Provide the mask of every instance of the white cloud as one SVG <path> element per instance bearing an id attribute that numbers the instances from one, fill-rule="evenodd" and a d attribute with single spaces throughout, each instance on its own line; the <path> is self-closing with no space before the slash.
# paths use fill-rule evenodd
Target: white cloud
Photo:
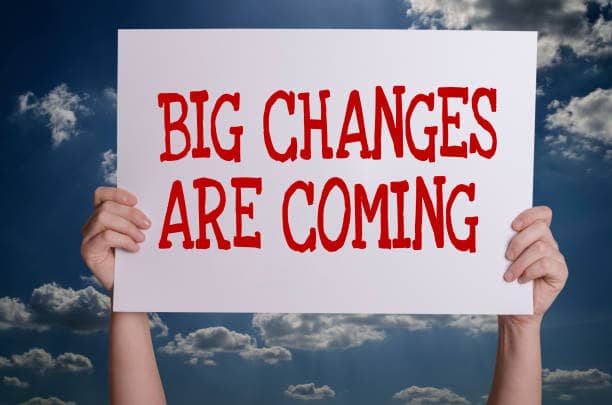
<path id="1" fill-rule="evenodd" d="M 216 362 L 212 358 L 218 353 L 236 353 L 245 360 L 262 361 L 268 364 L 276 364 L 283 361 L 292 361 L 291 351 L 279 346 L 267 347 L 257 347 L 257 341 L 250 335 L 230 330 L 222 326 L 216 326 L 196 330 L 184 336 L 180 333 L 175 335 L 174 339 L 158 349 L 160 352 L 171 355 L 181 355 L 189 357 L 187 363 L 193 365 L 200 363 L 206 366 L 215 366 Z"/>
<path id="2" fill-rule="evenodd" d="M 1 356 L 0 357 L 0 368 L 6 367 L 10 367 L 12 363 L 11 362 L 7 357 Z"/>
<path id="3" fill-rule="evenodd" d="M 117 185 L 116 164 L 117 156 L 111 148 L 101 154 L 102 160 L 100 164 L 101 169 L 103 174 L 104 181 L 111 185 Z"/>
<path id="4" fill-rule="evenodd" d="M 285 395 L 294 399 L 305 400 L 321 400 L 335 397 L 335 392 L 332 388 L 327 385 L 325 385 L 318 387 L 313 383 L 309 383 L 305 384 L 291 385 L 285 390 Z"/>
<path id="5" fill-rule="evenodd" d="M 108 323 L 110 310 L 110 298 L 106 295 L 101 293 L 91 286 L 78 290 L 70 288 L 64 288 L 54 283 L 50 283 L 34 289 L 27 307 L 31 314 L 31 322 L 35 325 L 46 327 L 64 327 L 79 333 L 90 333 L 106 329 Z"/>
<path id="6" fill-rule="evenodd" d="M 561 401 L 573 401 L 576 397 L 575 395 L 567 394 L 562 394 L 557 398 Z"/>
<path id="7" fill-rule="evenodd" d="M 86 285 L 90 285 L 94 287 L 101 288 L 102 288 L 102 286 L 95 276 L 91 275 L 86 275 L 88 276 L 82 275 L 81 274 L 80 278 Z"/>
<path id="8" fill-rule="evenodd" d="M 175 335 L 174 340 L 161 347 L 159 351 L 166 354 L 177 355 L 185 355 L 197 359 L 204 359 L 213 357 L 215 353 L 224 352 L 238 352 L 255 347 L 255 340 L 249 335 L 233 331 L 221 326 L 200 329 L 190 333 L 184 337 L 181 333 Z"/>
<path id="9" fill-rule="evenodd" d="M 612 162 L 612 149 L 610 149 L 606 151 L 604 155 L 604 161 L 608 162 Z"/>
<path id="10" fill-rule="evenodd" d="M 27 329 L 45 328 L 37 325 L 32 325 L 31 320 L 31 314 L 26 305 L 16 298 L 6 297 L 2 297 L 0 300 L 0 330 L 10 329 L 18 325 L 28 325 Z"/>
<path id="11" fill-rule="evenodd" d="M 472 335 L 483 333 L 492 333 L 497 332 L 498 323 L 497 321 L 497 317 L 492 315 L 452 315 L 445 323 L 447 327 L 461 329 Z"/>
<path id="12" fill-rule="evenodd" d="M 97 288 L 90 286 L 77 290 L 62 287 L 54 283 L 45 284 L 33 290 L 32 294 L 28 303 L 24 304 L 19 298 L 5 297 L 0 298 L 0 330 L 15 328 L 20 329 L 43 331 L 53 327 L 66 328 L 76 333 L 91 333 L 106 330 L 109 320 L 111 306 L 109 297 L 98 290 L 99 284 L 95 278 L 81 275 L 81 279 L 88 284 L 95 284 Z M 156 313 L 151 313 L 149 317 L 149 323 L 152 330 L 157 332 L 156 337 L 163 337 L 168 335 L 168 327 Z"/>
<path id="13" fill-rule="evenodd" d="M 71 92 L 66 84 L 63 83 L 52 89 L 48 94 L 38 99 L 33 92 L 28 91 L 18 97 L 18 112 L 22 114 L 31 111 L 38 115 L 43 117 L 48 120 L 47 126 L 51 129 L 51 133 L 53 146 L 57 146 L 64 142 L 78 135 L 77 124 L 77 120 L 80 115 L 88 114 L 92 111 L 85 104 L 85 100 L 89 97 L 85 94 L 81 95 Z"/>
<path id="14" fill-rule="evenodd" d="M 575 389 L 599 389 L 609 387 L 612 381 L 612 376 L 595 368 L 586 370 L 565 370 L 559 369 L 553 370 L 547 369 L 543 369 L 542 374 L 542 378 L 543 388 L 548 390 Z"/>
<path id="15" fill-rule="evenodd" d="M 4 376 L 2 381 L 4 385 L 8 387 L 23 388 L 27 388 L 29 387 L 29 383 L 25 381 L 23 381 L 16 377 L 6 376 Z"/>
<path id="16" fill-rule="evenodd" d="M 267 345 L 274 345 L 298 349 L 315 350 L 345 349 L 360 346 L 367 342 L 382 341 L 386 336 L 383 328 L 415 330 L 421 330 L 431 328 L 431 323 L 427 320 L 421 319 L 407 315 L 368 315 L 352 314 L 348 315 L 330 314 L 255 314 L 252 323 Z"/>
<path id="17" fill-rule="evenodd" d="M 55 369 L 63 371 L 74 372 L 78 372 L 87 371 L 93 369 L 91 361 L 89 358 L 80 354 L 70 353 L 63 353 L 56 358 L 55 363 Z"/>
<path id="18" fill-rule="evenodd" d="M 612 145 L 612 89 L 604 89 L 598 88 L 583 97 L 572 97 L 570 101 L 565 105 L 561 104 L 558 100 L 554 100 L 549 106 L 553 111 L 547 115 L 545 120 L 547 129 L 558 129 L 582 137 L 602 142 L 606 144 Z"/>
<path id="19" fill-rule="evenodd" d="M 42 373 L 55 367 L 55 360 L 52 355 L 43 349 L 39 348 L 34 348 L 22 354 L 15 354 L 10 356 L 11 360 L 10 366 L 19 368 L 32 369 Z"/>
<path id="20" fill-rule="evenodd" d="M 249 348 L 245 350 L 240 352 L 240 356 L 246 359 L 251 360 L 261 360 L 268 364 L 276 364 L 282 361 L 292 361 L 292 356 L 291 352 L 283 347 L 279 346 L 275 346 L 273 347 L 266 347 L 256 348 L 258 347 Z"/>
<path id="21" fill-rule="evenodd" d="M 408 17 L 413 19 L 413 28 L 434 28 L 492 30 L 531 30 L 539 32 L 538 49 L 538 67 L 551 66 L 561 61 L 561 48 L 567 48 L 579 57 L 600 57 L 612 54 L 612 23 L 601 16 L 591 23 L 587 17 L 587 3 L 582 0 L 548 0 L 544 1 L 516 0 L 511 2 L 484 0 L 406 0 Z"/>
<path id="22" fill-rule="evenodd" d="M 400 400 L 409 405 L 449 404 L 470 404 L 470 401 L 446 388 L 426 387 L 412 386 L 394 394 L 393 399 Z"/>
<path id="23" fill-rule="evenodd" d="M 595 154 L 602 156 L 604 161 L 612 158 L 611 148 L 602 153 L 603 148 L 612 146 L 612 120 L 610 112 L 612 111 L 612 89 L 603 89 L 599 88 L 582 97 L 572 97 L 569 102 L 563 103 L 558 100 L 551 101 L 548 106 L 549 112 L 545 119 L 545 125 L 550 130 L 563 131 L 559 133 L 547 135 L 544 140 L 548 147 L 551 155 L 557 155 L 570 160 L 580 161 Z"/>
<path id="24" fill-rule="evenodd" d="M 103 90 L 103 94 L 106 99 L 110 101 L 114 108 L 115 107 L 116 107 L 117 94 L 115 89 L 111 87 L 108 87 Z"/>
<path id="25" fill-rule="evenodd" d="M 70 401 L 65 401 L 56 397 L 51 397 L 45 398 L 39 397 L 35 397 L 19 404 L 21 405 L 77 405 L 76 402 Z"/>
<path id="26" fill-rule="evenodd" d="M 168 336 L 169 330 L 168 326 L 166 325 L 157 313 L 149 313 L 149 324 L 152 331 L 158 330 L 156 337 L 164 337 Z"/>
<path id="27" fill-rule="evenodd" d="M 385 330 L 398 330 L 419 331 L 434 328 L 453 328 L 462 330 L 471 335 L 494 332 L 497 330 L 497 321 L 495 316 L 480 315 L 426 316 L 394 315 L 362 314 L 272 314 L 260 313 L 253 316 L 252 324 L 267 345 L 306 350 L 323 350 L 346 349 L 360 346 L 369 342 L 378 342 L 384 340 L 386 336 Z"/>
<path id="28" fill-rule="evenodd" d="M 50 370 L 71 372 L 75 373 L 93 370 L 93 366 L 90 359 L 83 355 L 69 352 L 58 355 L 56 358 L 45 350 L 40 348 L 33 348 L 28 351 L 21 354 L 14 354 L 10 356 L 10 360 L 7 358 L 3 358 L 9 361 L 3 361 L 1 367 L 7 367 L 29 369 L 42 373 L 46 372 Z"/>

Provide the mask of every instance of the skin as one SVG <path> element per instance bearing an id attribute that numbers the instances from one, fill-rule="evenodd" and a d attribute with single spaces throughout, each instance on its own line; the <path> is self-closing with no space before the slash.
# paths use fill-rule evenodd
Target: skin
<path id="1" fill-rule="evenodd" d="M 534 299 L 534 315 L 499 316 L 498 347 L 494 377 L 488 401 L 489 405 L 515 404 L 534 405 L 541 404 L 541 370 L 540 329 L 543 316 L 564 286 L 568 276 L 567 266 L 550 229 L 552 210 L 547 207 L 541 206 L 528 209 L 519 215 L 512 223 L 512 228 L 517 232 L 507 247 L 506 256 L 512 263 L 504 274 L 504 281 L 524 283 L 533 281 Z M 109 370 L 110 404 L 165 404 L 166 400 L 155 357 L 146 313 L 132 313 L 112 312 L 110 321 Z M 82 229 L 81 254 L 88 267 L 105 288 L 112 292 L 114 280 L 114 254 L 116 248 L 136 253 L 145 238 L 144 231 L 150 227 L 151 221 L 136 207 L 137 197 L 125 190 L 100 186 L 94 193 L 94 211 Z"/>

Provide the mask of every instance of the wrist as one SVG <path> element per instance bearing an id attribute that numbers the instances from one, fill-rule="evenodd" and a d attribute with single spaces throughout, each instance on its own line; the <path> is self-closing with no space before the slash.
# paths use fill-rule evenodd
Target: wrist
<path id="1" fill-rule="evenodd" d="M 540 333 L 541 325 L 543 317 L 540 315 L 498 315 L 498 324 L 500 331 L 503 330 L 524 333 Z"/>

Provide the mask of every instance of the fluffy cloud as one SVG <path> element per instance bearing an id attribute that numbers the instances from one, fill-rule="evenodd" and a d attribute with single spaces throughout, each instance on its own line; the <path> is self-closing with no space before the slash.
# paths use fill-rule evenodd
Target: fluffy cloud
<path id="1" fill-rule="evenodd" d="M 612 118 L 609 117 L 612 110 L 612 89 L 603 89 L 599 88 L 582 97 L 572 97 L 569 102 L 563 103 L 558 100 L 554 100 L 548 104 L 549 113 L 546 117 L 545 124 L 548 129 L 559 132 L 545 136 L 544 140 L 548 147 L 551 155 L 557 155 L 570 160 L 580 161 L 591 155 L 602 154 L 604 162 L 612 158 Z M 604 148 L 608 149 L 602 152 Z"/>
<path id="2" fill-rule="evenodd" d="M 579 370 L 565 370 L 559 369 L 553 370 L 547 369 L 543 369 L 542 374 L 542 378 L 543 388 L 548 390 L 567 389 L 597 389 L 609 387 L 612 381 L 612 376 L 597 369 Z"/>
<path id="3" fill-rule="evenodd" d="M 10 367 L 12 363 L 11 363 L 10 359 L 7 358 L 3 356 L 0 356 L 0 368 L 6 367 Z"/>
<path id="4" fill-rule="evenodd" d="M 553 111 L 546 116 L 546 125 L 548 129 L 558 129 L 568 133 L 580 136 L 589 139 L 597 140 L 612 146 L 612 117 L 610 112 L 612 111 L 612 89 L 603 89 L 599 88 L 583 97 L 572 97 L 570 101 L 565 105 L 554 99 L 548 107 Z"/>
<path id="5" fill-rule="evenodd" d="M 51 131 L 53 145 L 57 146 L 70 139 L 78 134 L 77 125 L 77 119 L 79 115 L 87 114 L 91 112 L 89 108 L 85 105 L 85 100 L 89 97 L 85 94 L 81 95 L 71 92 L 66 84 L 62 83 L 53 89 L 43 97 L 39 98 L 31 91 L 26 92 L 18 97 L 18 113 L 23 114 L 31 111 L 35 114 L 44 117 L 48 122 L 47 124 Z"/>
<path id="6" fill-rule="evenodd" d="M 103 174 L 104 181 L 111 185 L 117 185 L 116 169 L 116 165 L 117 155 L 111 150 L 113 149 L 109 149 L 101 154 L 102 160 L 100 164 L 101 169 Z"/>
<path id="7" fill-rule="evenodd" d="M 275 364 L 281 361 L 292 361 L 292 355 L 290 351 L 283 347 L 279 346 L 275 346 L 273 347 L 265 347 L 259 348 L 255 347 L 247 349 L 241 352 L 240 351 L 240 356 L 246 359 L 251 360 L 261 360 L 268 364 Z"/>
<path id="8" fill-rule="evenodd" d="M 325 385 L 318 387 L 313 383 L 308 383 L 306 384 L 290 385 L 285 391 L 285 395 L 294 399 L 305 400 L 320 400 L 335 397 L 335 391 L 327 385 Z"/>
<path id="9" fill-rule="evenodd" d="M 0 330 L 12 328 L 43 331 L 53 327 L 66 328 L 76 333 L 91 333 L 106 330 L 109 320 L 111 306 L 109 297 L 90 285 L 85 288 L 77 290 L 62 287 L 54 283 L 49 283 L 34 289 L 28 303 L 24 304 L 20 299 L 9 297 L 0 297 Z M 149 319 L 151 328 L 157 331 L 157 337 L 167 336 L 168 328 L 158 314 L 151 314 Z M 86 283 L 92 280 L 85 278 Z"/>
<path id="10" fill-rule="evenodd" d="M 17 325 L 28 325 L 28 329 L 40 327 L 31 323 L 31 313 L 23 302 L 16 298 L 2 297 L 0 300 L 0 330 L 9 329 L 14 327 Z"/>
<path id="11" fill-rule="evenodd" d="M 497 322 L 497 317 L 492 315 L 452 315 L 447 318 L 444 318 L 440 325 L 460 329 L 465 331 L 469 334 L 474 335 L 482 333 L 492 333 L 497 332 L 498 323 Z"/>
<path id="12" fill-rule="evenodd" d="M 348 315 L 326 314 L 254 314 L 252 324 L 267 344 L 299 349 L 312 350 L 345 349 L 360 346 L 367 342 L 382 341 L 386 335 L 382 328 L 398 328 L 410 330 L 419 330 L 431 328 L 430 321 L 406 315 L 368 315 L 352 314 Z"/>
<path id="13" fill-rule="evenodd" d="M 448 404 L 470 404 L 470 402 L 465 398 L 453 392 L 446 388 L 426 387 L 412 386 L 394 394 L 393 399 L 400 400 L 404 402 L 408 405 Z"/>
<path id="14" fill-rule="evenodd" d="M 29 387 L 29 383 L 25 381 L 23 381 L 16 377 L 6 376 L 4 376 L 2 380 L 3 384 L 8 387 L 22 388 L 26 388 Z"/>
<path id="15" fill-rule="evenodd" d="M 399 330 L 417 331 L 435 328 L 453 328 L 462 330 L 471 335 L 494 332 L 497 330 L 497 321 L 495 316 L 477 315 L 427 316 L 361 314 L 266 314 L 260 313 L 253 316 L 252 324 L 267 345 L 274 345 L 303 350 L 323 350 L 346 349 L 360 346 L 368 342 L 376 342 L 384 340 L 386 336 L 385 330 Z"/>
<path id="16" fill-rule="evenodd" d="M 152 331 L 158 331 L 155 337 L 164 337 L 168 336 L 169 330 L 168 326 L 165 324 L 157 313 L 149 313 L 149 324 Z"/>
<path id="17" fill-rule="evenodd" d="M 28 304 L 28 308 L 32 314 L 32 321 L 39 325 L 50 327 L 55 326 L 68 328 L 74 331 L 84 333 L 94 332 L 105 329 L 108 323 L 110 308 L 110 301 L 109 297 L 90 286 L 80 290 L 75 290 L 71 288 L 63 288 L 53 282 L 34 289 Z"/>
<path id="18" fill-rule="evenodd" d="M 9 367 L 29 369 L 42 373 L 52 370 L 56 371 L 77 372 L 91 371 L 93 367 L 90 359 L 80 354 L 70 353 L 69 352 L 61 354 L 55 358 L 45 350 L 40 348 L 33 348 L 22 354 L 13 354 L 9 359 L 5 357 L 1 367 Z"/>
<path id="19" fill-rule="evenodd" d="M 574 395 L 566 394 L 562 394 L 557 398 L 561 401 L 571 401 L 575 399 L 577 397 Z"/>
<path id="20" fill-rule="evenodd" d="M 221 326 L 200 329 L 192 332 L 185 336 L 181 334 L 176 334 L 173 340 L 160 348 L 159 351 L 166 354 L 188 356 L 188 364 L 195 365 L 199 362 L 207 366 L 215 366 L 216 362 L 211 359 L 217 353 L 237 353 L 246 360 L 260 360 L 268 364 L 276 364 L 282 361 L 290 361 L 292 357 L 291 352 L 283 347 L 278 346 L 270 347 L 257 347 L 256 341 L 252 336 L 227 329 L 228 328 Z"/>
<path id="21" fill-rule="evenodd" d="M 93 367 L 90 359 L 85 356 L 79 354 L 71 353 L 65 353 L 58 356 L 55 361 L 55 368 L 58 370 L 72 372 L 78 372 L 87 371 L 93 369 Z"/>
<path id="22" fill-rule="evenodd" d="M 224 352 L 238 352 L 255 347 L 255 340 L 249 335 L 236 332 L 221 326 L 200 329 L 190 333 L 184 337 L 181 333 L 175 335 L 174 340 L 161 347 L 159 351 L 166 354 L 174 354 L 190 356 L 193 359 L 204 359 L 213 357 L 215 353 Z"/>
<path id="23" fill-rule="evenodd" d="M 39 397 L 35 397 L 19 404 L 21 405 L 77 405 L 76 402 L 70 401 L 65 401 L 56 397 L 51 397 L 45 398 Z"/>
<path id="24" fill-rule="evenodd" d="M 561 62 L 561 48 L 567 48 L 579 57 L 600 57 L 612 54 L 612 24 L 601 15 L 592 22 L 587 17 L 587 3 L 582 0 L 543 0 L 535 2 L 531 0 L 517 0 L 509 2 L 486 0 L 407 0 L 407 14 L 413 21 L 413 28 L 437 28 L 493 30 L 531 30 L 539 32 L 538 49 L 538 67 L 546 67 Z M 600 7 L 606 6 L 610 1 L 600 1 Z"/>

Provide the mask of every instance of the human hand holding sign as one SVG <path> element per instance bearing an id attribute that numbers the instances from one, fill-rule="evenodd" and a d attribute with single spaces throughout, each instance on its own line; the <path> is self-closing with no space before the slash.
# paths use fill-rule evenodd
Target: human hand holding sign
<path id="1" fill-rule="evenodd" d="M 145 241 L 145 236 L 142 230 L 149 228 L 151 223 L 147 216 L 135 207 L 137 199 L 134 195 L 123 189 L 107 187 L 98 187 L 94 194 L 94 210 L 82 229 L 82 238 L 81 253 L 85 262 L 99 282 L 108 290 L 112 289 L 114 282 L 114 274 L 115 260 L 114 249 L 120 248 L 130 252 L 135 252 L 139 250 L 138 243 Z"/>
<path id="2" fill-rule="evenodd" d="M 506 256 L 512 263 L 504 274 L 504 281 L 526 283 L 533 280 L 533 315 L 500 315 L 499 319 L 497 359 L 494 377 L 488 401 L 489 405 L 514 404 L 541 404 L 541 362 L 540 329 L 543 316 L 563 288 L 568 277 L 568 271 L 564 256 L 560 253 L 558 245 L 550 229 L 552 210 L 544 205 L 525 210 L 512 223 L 512 228 L 517 232 L 508 245 Z"/>
<path id="3" fill-rule="evenodd" d="M 109 355 L 109 367 L 110 403 L 115 404 L 165 404 L 165 396 L 157 366 L 152 344 L 148 319 L 146 313 L 111 312 Z M 150 221 L 136 206 L 137 198 L 132 194 L 120 188 L 100 187 L 94 192 L 94 210 L 82 229 L 82 237 L 81 252 L 83 259 L 95 277 L 107 290 L 112 291 L 114 285 L 115 249 L 121 249 L 136 253 L 139 249 L 138 243 L 145 241 L 144 230 L 150 227 Z"/>
<path id="4" fill-rule="evenodd" d="M 564 286 L 568 276 L 568 269 L 563 255 L 559 250 L 559 246 L 550 229 L 552 218 L 552 210 L 545 206 L 538 206 L 524 211 L 512 222 L 512 227 L 517 233 L 510 242 L 506 252 L 506 257 L 513 262 L 504 274 L 504 279 L 509 282 L 516 280 L 520 283 L 526 283 L 533 280 L 534 297 L 533 295 L 534 311 L 533 316 L 520 316 L 502 317 L 510 321 L 522 323 L 531 322 L 539 323 L 546 311 L 551 305 Z"/>

